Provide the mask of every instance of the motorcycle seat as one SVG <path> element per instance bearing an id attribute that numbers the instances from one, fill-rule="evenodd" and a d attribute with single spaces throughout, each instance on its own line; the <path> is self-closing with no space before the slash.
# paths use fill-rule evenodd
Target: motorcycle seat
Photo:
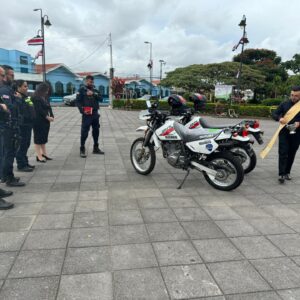
<path id="1" fill-rule="evenodd" d="M 210 124 L 202 118 L 200 118 L 200 125 L 204 128 L 210 128 L 221 129 L 228 128 L 234 126 L 231 124 L 226 124 L 220 125 Z"/>
<path id="2" fill-rule="evenodd" d="M 195 129 L 190 129 L 181 124 L 177 122 L 174 122 L 174 128 L 177 133 L 181 138 L 184 142 L 190 142 L 203 139 L 212 138 L 218 135 L 219 133 L 212 134 L 212 133 L 207 130 L 203 128 Z"/>

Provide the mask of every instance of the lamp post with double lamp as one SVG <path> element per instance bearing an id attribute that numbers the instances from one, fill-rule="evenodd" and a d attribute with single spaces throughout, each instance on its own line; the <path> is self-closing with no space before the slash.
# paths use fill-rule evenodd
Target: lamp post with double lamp
<path id="1" fill-rule="evenodd" d="M 152 79 L 153 75 L 152 77 L 153 67 L 152 52 L 152 42 L 147 41 L 143 42 L 150 45 L 150 58 L 149 62 L 147 66 L 149 68 L 150 76 L 150 94 L 152 97 Z"/>
<path id="2" fill-rule="evenodd" d="M 42 9 L 40 8 L 36 8 L 38 9 L 34 9 L 34 11 L 40 11 L 41 25 L 41 33 L 43 41 L 42 46 L 42 66 L 43 82 L 47 81 L 46 80 L 46 70 L 45 53 L 45 41 L 44 26 L 49 27 L 52 25 L 49 20 L 48 16 L 47 15 L 43 15 Z"/>
<path id="3" fill-rule="evenodd" d="M 167 63 L 163 60 L 159 60 L 160 66 L 160 100 L 162 97 L 162 90 L 161 86 L 162 74 L 162 66 L 166 64 Z"/>
<path id="4" fill-rule="evenodd" d="M 240 56 L 240 63 L 238 72 L 237 77 L 237 86 L 236 91 L 237 89 L 238 94 L 240 94 L 240 81 L 242 73 L 243 56 L 244 48 L 245 44 L 249 43 L 249 41 L 247 37 L 246 28 L 246 18 L 244 14 L 243 17 L 238 26 L 243 30 L 243 34 L 237 46 L 235 46 L 233 50 L 234 50 L 241 44 L 242 46 Z"/>

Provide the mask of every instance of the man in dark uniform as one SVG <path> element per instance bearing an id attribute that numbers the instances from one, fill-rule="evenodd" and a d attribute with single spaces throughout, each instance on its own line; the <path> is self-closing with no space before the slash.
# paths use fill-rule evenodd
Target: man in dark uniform
<path id="1" fill-rule="evenodd" d="M 0 89 L 0 96 L 2 103 L 6 104 L 9 111 L 6 118 L 2 124 L 3 132 L 3 140 L 4 148 L 2 160 L 2 182 L 6 182 L 6 186 L 13 186 L 15 187 L 24 186 L 26 183 L 19 181 L 19 178 L 15 177 L 13 171 L 13 164 L 16 153 L 18 147 L 17 143 L 19 138 L 19 109 L 18 104 L 14 95 L 14 92 L 11 86 L 13 82 L 14 76 L 14 72 L 12 67 L 4 65 L 3 67 L 5 71 L 5 77 L 2 85 Z"/>
<path id="2" fill-rule="evenodd" d="M 77 94 L 76 100 L 76 104 L 79 110 L 82 115 L 81 134 L 81 138 L 80 155 L 82 157 L 86 157 L 85 143 L 91 126 L 92 126 L 92 134 L 94 142 L 94 146 L 93 151 L 94 154 L 104 154 L 104 152 L 99 149 L 99 144 L 98 144 L 100 124 L 99 121 L 100 115 L 98 111 L 99 109 L 99 103 L 102 99 L 100 93 L 95 89 L 93 84 L 94 82 L 94 76 L 88 75 L 85 80 L 85 86 L 81 87 Z"/>
<path id="3" fill-rule="evenodd" d="M 296 129 L 295 134 L 291 134 L 288 128 L 286 126 L 280 131 L 279 138 L 279 182 L 283 184 L 286 180 L 290 180 L 292 179 L 290 175 L 291 170 L 297 150 L 298 150 L 300 141 L 300 128 L 299 130 L 300 122 L 300 112 L 288 123 L 291 124 L 295 124 Z M 282 124 L 285 124 L 284 116 L 290 108 L 300 100 L 300 86 L 296 86 L 292 88 L 291 94 L 289 100 L 281 103 L 278 107 L 273 113 L 274 120 L 278 121 Z"/>
<path id="4" fill-rule="evenodd" d="M 2 176 L 3 152 L 3 136 L 4 130 L 3 125 L 4 121 L 6 118 L 6 114 L 8 114 L 8 110 L 6 104 L 2 103 L 0 103 L 0 180 Z M 0 210 L 4 210 L 9 209 L 14 207 L 15 206 L 11 203 L 7 202 L 3 199 L 1 198 L 7 197 L 13 194 L 11 191 L 7 191 L 2 189 L 0 189 Z M 3 85 L 3 83 L 5 75 L 5 71 L 1 66 L 0 69 L 0 90 Z"/>

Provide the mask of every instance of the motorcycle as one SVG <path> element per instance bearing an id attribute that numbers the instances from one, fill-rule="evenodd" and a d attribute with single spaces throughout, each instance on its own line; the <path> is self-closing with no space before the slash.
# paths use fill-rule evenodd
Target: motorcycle
<path id="1" fill-rule="evenodd" d="M 172 120 L 168 119 L 168 115 L 158 110 L 155 104 L 151 106 L 147 101 L 148 110 L 141 112 L 139 118 L 146 121 L 148 125 L 137 128 L 137 131 L 144 131 L 144 136 L 136 139 L 132 144 L 130 151 L 131 162 L 137 173 L 144 175 L 151 173 L 155 166 L 156 162 L 156 151 L 161 147 L 163 156 L 172 167 L 188 171 L 178 189 L 182 187 L 189 174 L 191 169 L 195 169 L 203 173 L 206 180 L 210 185 L 219 190 L 228 191 L 235 189 L 242 183 L 244 176 L 244 171 L 239 161 L 228 151 L 218 151 L 221 143 L 228 138 L 231 134 L 227 129 L 222 129 L 216 133 L 212 133 L 206 129 L 191 130 L 179 123 Z"/>
<path id="2" fill-rule="evenodd" d="M 195 129 L 202 128 L 209 129 L 216 132 L 221 129 L 227 128 L 232 130 L 233 134 L 231 138 L 234 142 L 230 150 L 240 161 L 243 167 L 245 174 L 249 173 L 256 167 L 257 159 L 256 154 L 252 146 L 254 142 L 253 140 L 243 141 L 239 141 L 239 135 L 242 135 L 244 137 L 247 135 L 252 135 L 259 144 L 263 144 L 263 137 L 262 139 L 263 132 L 260 128 L 259 122 L 256 120 L 244 120 L 236 124 L 232 125 L 213 125 L 208 123 L 203 117 L 199 116 L 192 117 L 193 113 L 189 110 L 185 110 L 187 111 L 182 112 L 180 116 L 175 116 L 175 119 L 179 122 L 183 124 L 190 129 Z"/>

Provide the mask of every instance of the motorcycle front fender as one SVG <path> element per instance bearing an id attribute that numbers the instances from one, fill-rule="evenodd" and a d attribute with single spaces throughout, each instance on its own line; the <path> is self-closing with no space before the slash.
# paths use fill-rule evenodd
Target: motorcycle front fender
<path id="1" fill-rule="evenodd" d="M 137 128 L 136 131 L 141 131 L 145 132 L 148 128 L 148 126 L 141 126 Z"/>

